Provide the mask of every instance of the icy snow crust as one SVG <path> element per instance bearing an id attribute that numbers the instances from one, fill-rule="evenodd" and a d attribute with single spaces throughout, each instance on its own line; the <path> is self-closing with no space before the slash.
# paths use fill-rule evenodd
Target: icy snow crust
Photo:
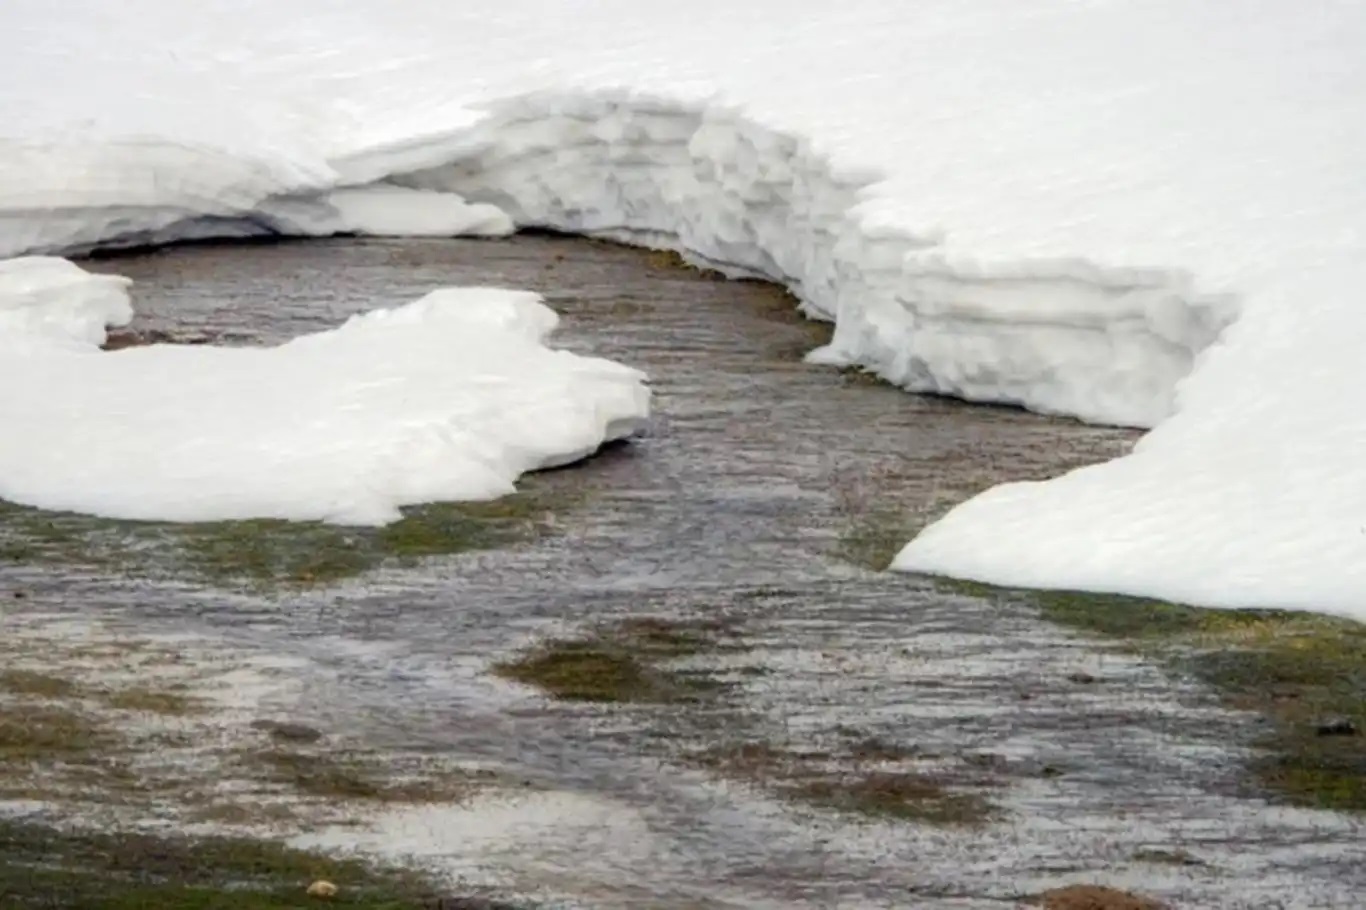
<path id="1" fill-rule="evenodd" d="M 519 474 L 584 458 L 608 441 L 639 430 L 648 413 L 649 394 L 640 372 L 610 362 L 549 349 L 543 344 L 559 319 L 534 293 L 481 288 L 436 290 L 409 305 L 357 315 L 338 328 L 265 349 L 162 345 L 102 352 L 106 324 L 125 324 L 132 315 L 125 278 L 87 274 L 66 259 L 29 257 L 0 262 L 0 417 L 6 440 L 0 448 L 0 498 L 45 508 L 88 512 L 117 518 L 197 521 L 265 517 L 377 525 L 399 518 L 398 506 L 432 501 L 489 499 L 510 493 Z"/>
<path id="2" fill-rule="evenodd" d="M 71 0 L 58 18 L 40 0 L 15 0 L 0 11 L 2 129 L 15 138 L 0 151 L 0 255 L 234 233 L 504 233 L 510 220 L 672 248 L 734 274 L 765 276 L 794 288 L 809 315 L 836 320 L 835 340 L 812 359 L 861 366 L 909 389 L 1001 402 L 1097 421 L 1159 428 L 1132 457 L 1048 484 L 1005 488 L 964 506 L 905 549 L 897 566 L 1018 584 L 1081 585 L 1229 605 L 1311 606 L 1362 615 L 1366 477 L 1349 459 L 1366 439 L 1366 420 L 1330 397 L 1362 387 L 1360 289 L 1366 285 L 1366 117 L 1366 6 L 1270 0 L 1251 9 L 1219 0 L 876 0 L 795 8 L 788 2 L 658 4 L 505 0 L 493 11 L 418 0 L 326 3 L 207 2 L 185 10 L 163 0 Z"/>

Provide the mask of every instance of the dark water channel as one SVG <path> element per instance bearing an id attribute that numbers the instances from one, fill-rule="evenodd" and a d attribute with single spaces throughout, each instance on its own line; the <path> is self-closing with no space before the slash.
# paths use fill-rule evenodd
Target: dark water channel
<path id="1" fill-rule="evenodd" d="M 535 478 L 539 490 L 574 492 L 582 501 L 559 517 L 560 532 L 533 544 L 376 572 L 339 586 L 269 596 L 54 573 L 30 581 L 35 603 L 65 610 L 113 610 L 131 625 L 182 630 L 298 660 L 300 687 L 292 703 L 276 706 L 382 748 L 420 749 L 486 762 L 534 783 L 533 792 L 465 809 L 394 813 L 369 832 L 322 832 L 319 843 L 362 842 L 386 853 L 422 855 L 465 877 L 519 893 L 586 907 L 1010 907 L 1022 896 L 1071 881 L 1105 882 L 1193 907 L 1357 907 L 1366 882 L 1358 830 L 1332 815 L 1278 808 L 1234 795 L 1232 781 L 1252 724 L 1164 671 L 1040 621 L 1030 609 L 981 601 L 923 579 L 880 573 L 858 564 L 951 503 L 1002 479 L 1047 476 L 1124 451 L 1134 434 L 916 396 L 800 361 L 825 330 L 794 315 L 791 300 L 768 285 L 715 281 L 653 254 L 584 240 L 526 235 L 509 241 L 352 241 L 190 246 L 101 261 L 93 267 L 133 277 L 139 328 L 214 335 L 226 343 L 272 343 L 454 283 L 537 289 L 563 316 L 560 345 L 628 362 L 651 375 L 656 413 L 649 435 L 579 466 Z M 489 675 L 488 666 L 532 642 L 616 617 L 705 615 L 738 618 L 747 648 L 696 659 L 731 685 L 709 708 L 566 706 Z M 797 803 L 761 783 L 724 779 L 686 756 L 740 739 L 814 751 L 836 767 L 869 737 L 984 794 L 995 810 L 987 824 L 965 828 L 870 819 Z M 1144 860 L 1161 851 L 1193 857 L 1189 864 Z"/>

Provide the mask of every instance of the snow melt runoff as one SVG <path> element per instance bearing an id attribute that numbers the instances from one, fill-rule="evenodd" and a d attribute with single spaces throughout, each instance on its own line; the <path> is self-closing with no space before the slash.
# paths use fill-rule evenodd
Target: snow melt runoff
<path id="1" fill-rule="evenodd" d="M 1250 10 L 1212 0 L 926 0 L 912 5 L 888 0 L 809 8 L 768 0 L 743 5 L 507 0 L 492 11 L 426 1 L 327 3 L 206 2 L 188 10 L 162 0 L 74 0 L 59 19 L 37 0 L 15 0 L 1 14 L 0 254 L 71 253 L 91 246 L 275 233 L 504 233 L 516 226 L 545 226 L 673 249 L 732 274 L 762 276 L 792 287 L 810 316 L 835 321 L 834 341 L 811 360 L 866 368 L 903 387 L 1154 429 L 1131 456 L 1045 483 L 1002 487 L 960 507 L 905 548 L 895 566 L 1010 584 L 1090 587 L 1218 605 L 1305 607 L 1366 617 L 1366 477 L 1352 458 L 1366 440 L 1366 420 L 1343 397 L 1361 386 L 1366 320 L 1357 300 L 1366 279 L 1366 119 L 1358 115 L 1366 95 L 1366 8 L 1274 0 Z"/>

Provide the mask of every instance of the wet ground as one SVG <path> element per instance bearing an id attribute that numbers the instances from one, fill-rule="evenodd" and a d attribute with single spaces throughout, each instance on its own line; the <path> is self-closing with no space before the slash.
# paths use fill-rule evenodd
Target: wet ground
<path id="1" fill-rule="evenodd" d="M 585 907 L 1014 907 L 1022 897 L 1070 882 L 1104 882 L 1190 907 L 1356 907 L 1366 882 L 1359 827 L 1339 815 L 1278 807 L 1244 791 L 1241 764 L 1258 727 L 1253 717 L 1226 712 L 1208 692 L 1134 656 L 1045 623 L 1030 606 L 879 570 L 915 529 L 953 503 L 999 480 L 1047 476 L 1124 451 L 1133 433 L 905 394 L 862 378 L 800 363 L 826 330 L 795 315 L 793 301 L 769 285 L 715 281 L 660 255 L 568 238 L 528 236 L 506 241 L 354 241 L 188 246 L 101 261 L 93 267 L 133 277 L 138 330 L 256 345 L 335 325 L 351 313 L 407 301 L 444 284 L 479 284 L 538 289 L 564 317 L 560 344 L 640 366 L 652 377 L 656 415 L 648 435 L 582 465 L 529 480 L 536 495 L 567 504 L 554 515 L 555 532 L 518 545 L 378 569 L 346 582 L 265 591 L 24 563 L 0 564 L 0 586 L 24 590 L 3 620 L 16 626 L 40 615 L 97 616 L 126 630 L 193 635 L 239 652 L 276 656 L 291 683 L 260 711 L 300 719 L 379 749 L 478 763 L 529 786 L 460 808 L 393 809 L 370 826 L 312 830 L 303 843 L 364 844 L 389 855 L 417 855 L 506 894 Z M 724 617 L 724 640 L 675 655 L 666 672 L 705 682 L 705 697 L 612 704 L 556 701 L 490 671 L 529 647 L 640 616 L 693 624 Z M 906 774 L 964 800 L 962 812 L 886 815 L 848 798 L 852 783 Z"/>

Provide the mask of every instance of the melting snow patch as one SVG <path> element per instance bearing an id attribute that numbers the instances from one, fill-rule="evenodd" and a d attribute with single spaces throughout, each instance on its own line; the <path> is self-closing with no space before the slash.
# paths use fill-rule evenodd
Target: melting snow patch
<path id="1" fill-rule="evenodd" d="M 267 349 L 158 345 L 108 352 L 99 349 L 104 324 L 130 318 L 125 279 L 86 274 L 65 260 L 34 257 L 0 263 L 0 385 L 9 390 L 0 402 L 7 443 L 0 449 L 0 497 L 29 505 L 122 518 L 194 521 L 263 517 L 376 525 L 396 519 L 401 505 L 431 501 L 491 499 L 511 492 L 520 473 L 576 460 L 639 429 L 648 415 L 649 395 L 642 373 L 611 362 L 551 349 L 544 344 L 559 319 L 534 293 L 482 288 L 436 290 L 410 305 L 355 316 L 339 327 Z"/>

